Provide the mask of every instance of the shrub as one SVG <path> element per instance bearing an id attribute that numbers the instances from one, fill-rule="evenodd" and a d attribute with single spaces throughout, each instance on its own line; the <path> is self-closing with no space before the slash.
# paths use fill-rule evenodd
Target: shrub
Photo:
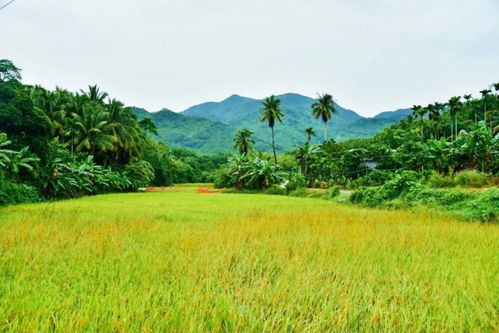
<path id="1" fill-rule="evenodd" d="M 307 189 L 303 188 L 299 188 L 289 193 L 289 196 L 296 197 L 308 197 L 309 195 Z"/>
<path id="2" fill-rule="evenodd" d="M 455 187 L 457 184 L 455 178 L 451 177 L 447 177 L 437 173 L 433 173 L 429 178 L 426 183 L 431 187 L 438 188 L 444 188 Z"/>
<path id="3" fill-rule="evenodd" d="M 146 186 L 150 184 L 154 180 L 155 176 L 154 170 L 150 163 L 146 161 L 142 160 L 126 165 L 124 170 L 127 177 L 128 177 L 135 188 Z"/>
<path id="4" fill-rule="evenodd" d="M 463 187 L 471 187 L 478 188 L 486 186 L 490 179 L 490 175 L 473 170 L 467 170 L 461 172 L 456 175 L 456 180 L 457 184 Z"/>
<path id="5" fill-rule="evenodd" d="M 286 189 L 288 193 L 293 191 L 299 188 L 302 188 L 306 186 L 306 181 L 305 177 L 302 173 L 298 172 L 290 172 L 288 178 L 288 182 L 286 185 Z"/>
<path id="6" fill-rule="evenodd" d="M 276 184 L 280 184 L 284 181 L 285 173 L 277 165 L 268 160 L 260 159 L 259 157 L 251 156 L 238 156 L 229 160 L 229 164 L 225 166 L 223 173 L 225 174 L 218 177 L 217 186 L 223 185 L 225 187 L 235 187 L 239 189 L 264 189 Z"/>
<path id="7" fill-rule="evenodd" d="M 401 173 L 397 174 L 390 180 L 383 185 L 380 189 L 382 193 L 382 197 L 386 198 L 386 200 L 394 199 L 399 196 L 408 193 L 416 187 L 421 186 L 417 181 L 419 177 L 417 174 L 418 173 L 406 171 Z"/>
<path id="8" fill-rule="evenodd" d="M 499 222 L 499 189 L 495 188 L 492 188 L 485 191 L 479 195 L 473 200 L 471 200 L 465 203 L 460 207 L 463 214 L 465 218 L 473 220 L 478 220 L 484 222 L 488 222 L 495 223 Z"/>
<path id="9" fill-rule="evenodd" d="M 0 206 L 4 206 L 14 204 L 25 203 L 40 202 L 43 198 L 37 188 L 26 184 L 20 184 L 14 183 L 4 180 L 0 178 Z"/>
<path id="10" fill-rule="evenodd" d="M 278 185 L 274 185 L 264 190 L 265 195 L 266 194 L 273 195 L 286 195 L 287 193 L 286 189 Z"/>
<path id="11" fill-rule="evenodd" d="M 435 205 L 449 207 L 463 202 L 471 199 L 476 196 L 473 192 L 466 191 L 455 189 L 432 189 L 421 187 L 413 190 L 404 197 L 404 201 L 409 205 Z"/>
<path id="12" fill-rule="evenodd" d="M 368 186 L 380 186 L 382 185 L 389 180 L 393 178 L 394 174 L 393 172 L 380 170 L 375 169 L 366 175 L 361 177 L 357 179 L 352 182 L 353 187 Z"/>
<path id="13" fill-rule="evenodd" d="M 360 187 L 352 193 L 349 200 L 353 203 L 370 206 L 375 207 L 373 206 L 378 206 L 382 205 L 383 201 L 379 196 L 379 192 L 380 188 L 366 187 Z"/>
<path id="14" fill-rule="evenodd" d="M 336 185 L 332 186 L 328 189 L 329 195 L 330 198 L 334 198 L 340 195 L 340 187 Z"/>

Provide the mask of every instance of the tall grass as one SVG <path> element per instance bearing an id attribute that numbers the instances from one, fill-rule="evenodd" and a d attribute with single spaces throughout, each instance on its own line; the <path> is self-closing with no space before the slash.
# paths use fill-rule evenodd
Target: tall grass
<path id="1" fill-rule="evenodd" d="M 196 194 L 192 187 L 161 193 L 107 195 L 54 203 L 16 206 L 0 210 L 0 331 L 202 331 L 386 331 L 399 332 L 498 331 L 499 226 L 457 222 L 440 216 L 393 211 L 361 209 L 319 200 L 263 195 L 226 194 Z"/>

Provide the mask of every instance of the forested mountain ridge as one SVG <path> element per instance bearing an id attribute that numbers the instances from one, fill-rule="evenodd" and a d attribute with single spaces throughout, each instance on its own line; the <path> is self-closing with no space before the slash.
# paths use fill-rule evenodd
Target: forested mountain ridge
<path id="1" fill-rule="evenodd" d="M 233 95 L 220 102 L 208 102 L 191 107 L 179 113 L 166 109 L 156 112 L 147 113 L 143 108 L 133 108 L 138 118 L 149 117 L 156 123 L 161 140 L 166 143 L 191 149 L 202 152 L 228 152 L 233 150 L 232 139 L 238 129 L 247 128 L 255 132 L 256 148 L 267 151 L 270 147 L 269 129 L 267 125 L 259 122 L 261 110 L 262 100 L 254 99 L 237 95 Z M 323 132 L 323 123 L 319 120 L 313 118 L 311 112 L 311 105 L 316 101 L 309 97 L 293 93 L 276 96 L 282 101 L 284 116 L 282 124 L 277 124 L 275 129 L 278 152 L 282 152 L 294 148 L 305 141 L 304 129 L 312 126 L 317 133 Z M 339 141 L 353 138 L 368 137 L 374 135 L 385 127 L 395 123 L 406 117 L 410 113 L 410 109 L 401 109 L 396 111 L 386 112 L 372 118 L 365 118 L 353 111 L 344 108 L 336 104 L 339 113 L 328 123 L 328 133 L 335 139 Z M 312 141 L 317 143 L 323 140 L 320 133 Z"/>

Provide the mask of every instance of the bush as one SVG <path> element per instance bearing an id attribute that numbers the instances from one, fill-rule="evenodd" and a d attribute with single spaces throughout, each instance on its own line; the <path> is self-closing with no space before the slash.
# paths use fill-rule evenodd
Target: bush
<path id="1" fill-rule="evenodd" d="M 457 184 L 463 187 L 470 187 L 479 188 L 488 185 L 490 178 L 488 174 L 483 173 L 473 170 L 468 170 L 460 172 L 455 176 Z"/>
<path id="2" fill-rule="evenodd" d="M 279 166 L 268 160 L 261 159 L 251 155 L 249 156 L 238 156 L 231 159 L 224 169 L 224 175 L 218 177 L 217 186 L 230 187 L 235 187 L 238 189 L 265 189 L 275 184 L 281 184 L 284 180 L 286 173 L 280 170 Z"/>
<path id="3" fill-rule="evenodd" d="M 380 186 L 382 185 L 389 180 L 393 178 L 394 174 L 393 172 L 380 170 L 375 169 L 366 175 L 359 178 L 353 181 L 352 184 L 353 187 L 370 186 Z"/>
<path id="4" fill-rule="evenodd" d="M 386 199 L 380 198 L 380 188 L 366 187 L 360 187 L 351 194 L 350 199 L 352 203 L 370 206 L 372 207 L 377 206 L 381 206 Z"/>
<path id="5" fill-rule="evenodd" d="M 499 219 L 499 189 L 495 188 L 491 188 L 478 195 L 474 200 L 470 200 L 460 207 L 463 214 L 465 218 L 473 220 L 478 220 L 484 222 L 493 222 L 497 223 Z"/>
<path id="6" fill-rule="evenodd" d="M 264 190 L 265 195 L 266 194 L 273 195 L 286 195 L 287 193 L 286 189 L 278 185 L 274 185 Z"/>
<path id="7" fill-rule="evenodd" d="M 26 184 L 20 184 L 9 182 L 0 178 L 0 206 L 13 205 L 11 204 L 28 203 L 39 202 L 43 200 L 43 198 L 37 188 Z"/>
<path id="8" fill-rule="evenodd" d="M 309 195 L 307 189 L 303 188 L 299 188 L 289 193 L 289 196 L 296 197 L 308 197 Z"/>
<path id="9" fill-rule="evenodd" d="M 408 206 L 419 205 L 432 205 L 443 206 L 449 208 L 454 205 L 459 204 L 476 196 L 473 192 L 466 191 L 454 189 L 432 189 L 421 187 L 413 190 L 404 197 L 404 201 L 406 202 Z"/>
<path id="10" fill-rule="evenodd" d="M 298 172 L 291 172 L 288 177 L 288 182 L 286 185 L 286 189 L 288 193 L 293 191 L 299 188 L 302 188 L 306 186 L 306 181 L 305 177 L 302 173 Z"/>
<path id="11" fill-rule="evenodd" d="M 127 177 L 128 177 L 135 188 L 146 186 L 151 184 L 155 177 L 154 169 L 149 162 L 142 160 L 126 165 L 124 170 Z"/>
<path id="12" fill-rule="evenodd" d="M 332 186 L 328 189 L 329 195 L 330 198 L 334 198 L 340 195 L 340 187 L 336 185 Z"/>
<path id="13" fill-rule="evenodd" d="M 426 183 L 431 187 L 436 188 L 444 188 L 455 187 L 457 184 L 456 179 L 452 177 L 448 177 L 441 175 L 437 173 L 433 173 L 429 178 Z"/>

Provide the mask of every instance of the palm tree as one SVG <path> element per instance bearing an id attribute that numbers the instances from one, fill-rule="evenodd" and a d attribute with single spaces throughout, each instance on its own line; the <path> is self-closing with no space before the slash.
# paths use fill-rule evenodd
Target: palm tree
<path id="1" fill-rule="evenodd" d="M 413 105 L 412 110 L 415 117 L 415 118 L 419 118 L 420 130 L 421 139 L 423 140 L 424 138 L 423 126 L 424 116 L 427 114 L 428 110 L 420 105 Z"/>
<path id="2" fill-rule="evenodd" d="M 109 124 L 111 126 L 113 135 L 116 139 L 115 148 L 114 147 L 116 161 L 121 156 L 127 158 L 138 154 L 138 145 L 141 133 L 139 125 L 133 112 L 130 108 L 126 108 L 121 102 L 113 98 L 106 106 L 108 112 Z"/>
<path id="3" fill-rule="evenodd" d="M 49 91 L 39 86 L 34 86 L 30 92 L 31 98 L 36 109 L 46 114 L 49 119 L 51 120 L 52 124 L 56 130 L 56 134 L 64 135 L 64 125 L 66 114 L 65 109 L 69 93 L 57 87 L 56 91 Z"/>
<path id="4" fill-rule="evenodd" d="M 488 96 L 492 91 L 488 89 L 483 89 L 485 90 L 481 90 L 480 92 L 482 95 L 483 104 L 484 108 L 484 122 L 487 123 L 487 102 Z"/>
<path id="5" fill-rule="evenodd" d="M 431 122 L 433 126 L 434 132 L 434 138 L 438 140 L 439 139 L 440 119 L 440 114 L 441 110 L 445 107 L 446 104 L 436 102 L 433 104 L 428 105 L 429 115 L 429 119 Z"/>
<path id="6" fill-rule="evenodd" d="M 460 110 L 462 105 L 460 101 L 461 97 L 459 96 L 455 96 L 451 98 L 450 99 L 448 103 L 449 109 L 451 116 L 451 137 L 457 138 L 457 132 L 458 134 L 457 125 L 457 114 Z M 454 131 L 455 133 L 452 132 L 454 126 Z"/>
<path id="7" fill-rule="evenodd" d="M 234 148 L 238 150 L 239 151 L 241 155 L 247 155 L 251 147 L 251 145 L 255 143 L 255 142 L 251 137 L 253 133 L 253 132 L 248 129 L 244 128 L 244 129 L 238 131 L 234 139 Z"/>
<path id="8" fill-rule="evenodd" d="M 327 94 L 318 94 L 318 99 L 316 103 L 312 104 L 312 115 L 317 119 L 321 118 L 324 123 L 324 143 L 327 139 L 327 122 L 331 119 L 333 114 L 338 114 L 338 110 L 335 108 L 333 95 Z"/>
<path id="9" fill-rule="evenodd" d="M 97 85 L 91 86 L 91 84 L 88 88 L 88 92 L 81 90 L 82 93 L 91 101 L 97 102 L 99 104 L 104 104 L 104 100 L 109 96 L 106 92 L 101 92 L 99 87 Z"/>
<path id="10" fill-rule="evenodd" d="M 141 119 L 138 123 L 140 128 L 146 133 L 150 133 L 154 135 L 159 136 L 159 134 L 157 128 L 155 124 L 151 118 L 146 117 L 146 118 Z"/>
<path id="11" fill-rule="evenodd" d="M 307 143 L 310 144 L 312 137 L 316 134 L 313 128 L 309 127 L 310 128 L 306 128 L 305 131 L 307 139 Z"/>
<path id="12" fill-rule="evenodd" d="M 261 122 L 268 122 L 269 127 L 271 128 L 272 136 L 272 143 L 274 159 L 277 165 L 277 158 L 275 146 L 274 127 L 276 121 L 282 123 L 283 112 L 280 106 L 281 101 L 273 95 L 268 97 L 263 101 L 263 105 L 261 117 Z"/>
<path id="13" fill-rule="evenodd" d="M 76 93 L 71 96 L 71 98 L 66 107 L 67 112 L 68 116 L 65 123 L 66 136 L 68 139 L 65 144 L 69 144 L 71 154 L 74 154 L 74 150 L 76 143 L 77 128 L 75 124 L 76 123 L 75 116 L 82 116 L 84 111 L 83 110 L 84 106 L 86 102 L 86 96 Z"/>
<path id="14" fill-rule="evenodd" d="M 94 105 L 86 105 L 81 116 L 73 113 L 75 127 L 77 132 L 77 143 L 75 146 L 77 152 L 82 151 L 86 151 L 95 156 L 95 152 L 101 152 L 112 151 L 115 147 L 117 139 L 112 133 L 112 125 L 109 124 L 108 115 L 101 107 Z"/>

